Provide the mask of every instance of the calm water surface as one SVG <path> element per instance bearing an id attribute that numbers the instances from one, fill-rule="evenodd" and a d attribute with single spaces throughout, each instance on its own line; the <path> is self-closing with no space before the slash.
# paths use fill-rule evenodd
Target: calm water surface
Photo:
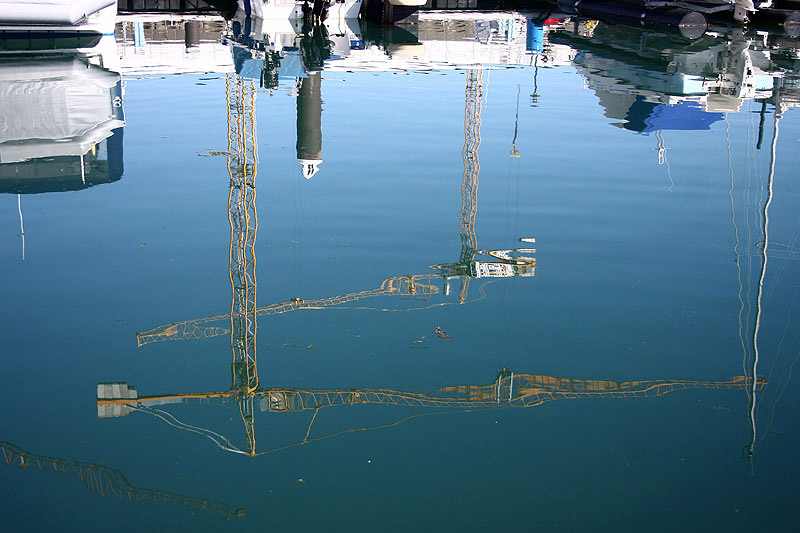
<path id="1" fill-rule="evenodd" d="M 707 35 L 668 57 L 663 44 L 615 53 L 599 28 L 552 28 L 545 51 L 497 69 L 403 62 L 398 52 L 383 68 L 358 68 L 356 53 L 388 48 L 372 42 L 345 59 L 329 58 L 324 70 L 291 72 L 288 46 L 273 88 L 222 72 L 179 75 L 135 72 L 122 61 L 125 122 L 96 158 L 124 146 L 124 172 L 108 183 L 35 194 L 14 182 L 0 196 L 0 262 L 3 278 L 0 436 L 7 461 L 27 469 L 3 467 L 0 482 L 6 531 L 322 531 L 479 531 L 503 529 L 530 531 L 789 531 L 800 525 L 796 496 L 799 389 L 797 384 L 800 197 L 796 76 L 774 50 L 749 44 L 759 92 L 727 99 L 719 95 L 718 71 L 693 72 L 684 57 L 725 57 L 748 50 L 729 37 Z M 135 387 L 137 398 L 113 401 L 113 382 Z M 653 34 L 613 35 L 617 45 Z M 317 169 L 309 180 L 302 173 L 315 160 Z"/>

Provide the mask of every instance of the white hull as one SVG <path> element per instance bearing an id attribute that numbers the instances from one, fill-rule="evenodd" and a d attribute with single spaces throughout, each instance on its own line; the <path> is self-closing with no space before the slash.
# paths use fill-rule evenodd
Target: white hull
<path id="1" fill-rule="evenodd" d="M 95 13 L 112 5 L 116 8 L 116 0 L 32 0 L 20 2 L 19 0 L 0 0 L 0 25 L 77 25 L 83 23 Z"/>
<path id="2" fill-rule="evenodd" d="M 48 34 L 65 32 L 69 34 L 92 33 L 100 35 L 113 35 L 117 10 L 116 2 L 110 3 L 106 0 L 102 1 L 108 5 L 83 17 L 79 18 L 78 22 L 69 22 L 72 18 L 65 13 L 61 14 L 57 11 L 54 16 L 48 18 L 41 14 L 30 12 L 27 19 L 15 16 L 13 11 L 3 12 L 6 7 L 6 2 L 0 0 L 0 32 L 11 32 L 15 34 L 26 33 L 35 33 Z"/>

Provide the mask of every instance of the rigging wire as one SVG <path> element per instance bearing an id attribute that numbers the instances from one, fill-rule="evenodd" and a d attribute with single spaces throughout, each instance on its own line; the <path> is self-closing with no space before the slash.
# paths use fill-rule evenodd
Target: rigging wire
<path id="1" fill-rule="evenodd" d="M 738 323 L 738 335 L 743 355 L 742 365 L 743 375 L 747 375 L 747 371 L 746 367 L 748 356 L 748 348 L 744 336 L 744 331 L 743 318 L 745 306 L 745 299 L 743 298 L 744 286 L 744 282 L 742 278 L 742 269 L 740 261 L 741 255 L 739 251 L 740 242 L 739 229 L 736 223 L 734 197 L 733 199 L 734 181 L 734 171 L 732 161 L 732 154 L 730 134 L 730 123 L 726 112 L 724 118 L 726 126 L 726 134 L 727 154 L 730 182 L 728 193 L 730 201 L 731 213 L 731 221 L 734 231 L 735 241 L 733 250 L 737 269 L 738 290 L 737 297 L 739 302 Z M 745 390 L 749 403 L 749 391 Z"/>
<path id="2" fill-rule="evenodd" d="M 773 192 L 776 148 L 779 131 L 779 115 L 776 108 L 774 116 L 774 128 L 771 146 L 769 171 L 767 187 L 767 198 L 763 208 L 763 225 L 764 245 L 762 251 L 762 263 L 757 292 L 757 308 L 753 334 L 753 350 L 754 354 L 752 368 L 752 375 L 754 382 L 757 378 L 758 366 L 760 356 L 759 347 L 759 335 L 763 310 L 762 300 L 764 281 L 766 275 L 768 260 L 769 234 L 769 208 L 772 202 Z M 751 402 L 749 407 L 752 439 L 749 449 L 749 456 L 752 457 L 757 439 L 755 414 L 756 410 L 756 387 L 753 386 L 751 392 Z"/>
<path id="3" fill-rule="evenodd" d="M 18 208 L 20 224 L 20 234 L 22 246 L 22 260 L 25 261 L 25 238 L 23 221 L 23 217 L 21 205 L 21 194 L 17 194 L 18 204 Z"/>
<path id="4" fill-rule="evenodd" d="M 126 405 L 131 409 L 149 413 L 165 422 L 173 427 L 201 435 L 206 437 L 222 450 L 245 455 L 250 455 L 234 446 L 227 437 L 209 429 L 196 426 L 183 422 L 170 413 L 164 410 L 151 407 L 143 407 L 131 404 Z"/>

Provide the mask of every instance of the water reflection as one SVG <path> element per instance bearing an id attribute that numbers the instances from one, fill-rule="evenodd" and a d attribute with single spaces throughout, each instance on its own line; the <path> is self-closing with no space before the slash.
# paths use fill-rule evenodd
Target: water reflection
<path id="1" fill-rule="evenodd" d="M 739 111 L 744 101 L 755 100 L 763 104 L 759 140 L 763 137 L 763 117 L 768 103 L 777 107 L 779 113 L 800 103 L 800 78 L 796 72 L 800 41 L 775 30 L 768 32 L 713 27 L 695 39 L 658 29 L 643 29 L 551 12 L 454 14 L 423 11 L 418 28 L 414 32 L 332 17 L 323 24 L 245 16 L 241 9 L 233 20 L 184 18 L 182 36 L 177 25 L 128 16 L 120 26 L 123 71 L 131 75 L 209 71 L 230 72 L 258 81 L 260 88 L 276 89 L 283 80 L 295 82 L 297 103 L 297 159 L 303 178 L 316 176 L 322 162 L 322 71 L 335 72 L 358 70 L 397 71 L 463 68 L 476 64 L 484 68 L 524 65 L 534 67 L 531 106 L 539 103 L 538 71 L 543 68 L 572 65 L 586 78 L 587 87 L 594 91 L 605 114 L 615 126 L 641 133 L 653 133 L 657 138 L 660 161 L 666 161 L 664 130 L 706 130 L 723 119 L 723 113 Z M 141 35 L 133 40 L 133 53 L 127 34 Z M 146 65 L 159 65 L 155 71 Z"/>
<path id="2" fill-rule="evenodd" d="M 438 14 L 422 17 L 417 35 L 334 20 L 314 25 L 247 18 L 230 20 L 221 30 L 232 57 L 227 72 L 228 135 L 231 307 L 230 313 L 170 323 L 136 335 L 140 346 L 166 340 L 199 339 L 230 333 L 233 376 L 231 387 L 223 391 L 140 396 L 128 383 L 99 383 L 97 399 L 98 417 L 126 416 L 133 410 L 148 412 L 176 427 L 204 435 L 222 449 L 251 456 L 270 452 L 256 448 L 255 411 L 314 411 L 305 436 L 293 447 L 340 433 L 311 438 L 311 428 L 321 407 L 370 403 L 460 409 L 540 405 L 548 400 L 601 397 L 645 397 L 688 388 L 734 388 L 747 390 L 753 438 L 747 453 L 751 457 L 756 440 L 755 398 L 766 382 L 758 373 L 758 327 L 754 325 L 751 358 L 745 353 L 747 374 L 724 381 L 657 380 L 628 382 L 581 380 L 501 371 L 491 384 L 441 388 L 438 396 L 418 392 L 368 388 L 331 390 L 263 387 L 257 375 L 257 318 L 293 311 L 353 307 L 383 311 L 425 309 L 440 305 L 468 303 L 471 279 L 533 276 L 536 263 L 533 249 L 483 250 L 478 247 L 475 227 L 478 199 L 484 69 L 497 66 L 534 65 L 532 105 L 538 105 L 538 69 L 573 64 L 584 77 L 615 126 L 642 134 L 654 133 L 658 141 L 659 162 L 667 163 L 664 130 L 707 130 L 752 99 L 763 104 L 758 149 L 764 134 L 764 113 L 768 103 L 775 107 L 774 148 L 779 114 L 798 103 L 795 41 L 765 33 L 744 34 L 740 31 L 709 31 L 698 39 L 568 17 L 507 13 L 463 18 Z M 315 299 L 294 299 L 258 308 L 255 248 L 258 220 L 255 202 L 255 180 L 258 160 L 255 100 L 258 88 L 275 90 L 283 79 L 294 81 L 297 118 L 297 159 L 305 179 L 316 175 L 322 162 L 322 72 L 357 69 L 382 70 L 454 68 L 473 64 L 466 72 L 463 161 L 459 231 L 462 252 L 456 262 L 433 265 L 434 273 L 388 277 L 379 288 Z M 193 399 L 219 399 L 236 403 L 245 428 L 246 445 L 236 447 L 228 437 L 206 428 L 181 421 L 163 406 Z M 766 262 L 768 201 L 764 208 L 762 272 L 755 300 L 760 301 Z M 451 298 L 451 281 L 460 280 L 457 298 Z M 519 157 L 516 125 L 511 157 Z M 361 300 L 375 298 L 381 302 L 367 307 Z M 394 296 L 413 298 L 399 302 L 383 301 Z"/>
<path id="3" fill-rule="evenodd" d="M 212 324 L 228 319 L 232 357 L 232 383 L 229 391 L 160 397 L 167 403 L 174 403 L 176 399 L 231 397 L 236 401 L 245 429 L 247 445 L 243 449 L 236 446 L 226 437 L 214 431 L 185 423 L 163 410 L 150 411 L 170 425 L 202 434 L 224 450 L 253 456 L 257 455 L 254 402 L 262 392 L 258 376 L 257 349 L 257 319 L 259 315 L 272 315 L 300 309 L 340 307 L 344 304 L 365 298 L 391 295 L 430 296 L 437 292 L 449 297 L 451 279 L 461 279 L 458 303 L 467 302 L 469 280 L 473 278 L 505 278 L 517 276 L 533 276 L 536 262 L 532 255 L 536 250 L 528 249 L 478 251 L 475 229 L 479 164 L 481 97 L 482 78 L 479 70 L 473 70 L 467 78 L 465 113 L 464 173 L 462 178 L 460 230 L 462 250 L 459 262 L 433 266 L 440 274 L 405 276 L 385 280 L 379 289 L 312 301 L 294 300 L 260 308 L 256 306 L 257 286 L 255 242 L 258 229 L 256 198 L 256 180 L 258 165 L 255 82 L 237 74 L 229 74 L 226 83 L 228 119 L 228 137 L 227 164 L 230 181 L 228 212 L 230 227 L 229 269 L 232 293 L 230 313 L 162 326 L 150 332 L 138 335 L 140 345 L 158 341 L 215 336 L 226 332 L 225 327 Z M 308 77 L 302 79 L 298 99 L 298 159 L 308 155 L 309 148 L 318 151 L 310 155 L 321 163 L 321 148 L 320 121 L 319 72 L 310 72 Z M 139 409 L 137 390 L 123 383 L 102 384 L 98 384 L 98 417 L 127 415 L 131 409 Z M 319 54 L 307 50 L 303 64 L 310 65 Z M 441 291 L 430 282 L 437 278 L 444 286 Z M 318 39 L 311 37 L 305 46 L 313 48 Z M 310 34 L 325 35 L 325 30 L 319 27 Z M 488 259 L 477 261 L 478 254 L 485 254 Z M 437 328 L 437 335 L 448 337 Z M 524 242 L 533 242 L 533 238 L 524 238 Z M 310 168 L 314 162 L 304 161 Z"/>
<path id="4" fill-rule="evenodd" d="M 340 389 L 316 389 L 260 387 L 248 393 L 249 407 L 257 406 L 262 413 L 313 412 L 304 436 L 296 442 L 277 445 L 265 450 L 256 450 L 254 411 L 242 414 L 248 447 L 244 450 L 233 444 L 230 438 L 213 430 L 184 422 L 166 410 L 165 406 L 200 400 L 220 400 L 224 403 L 235 402 L 242 405 L 242 390 L 232 390 L 185 393 L 168 393 L 156 395 L 139 395 L 136 388 L 125 383 L 99 383 L 97 389 L 98 418 L 126 416 L 134 411 L 150 414 L 176 428 L 204 436 L 224 451 L 254 456 L 263 455 L 353 432 L 390 428 L 416 417 L 486 409 L 535 407 L 550 401 L 566 399 L 631 398 L 645 398 L 661 396 L 677 390 L 698 389 L 749 389 L 753 391 L 764 389 L 765 379 L 754 380 L 744 376 L 736 376 L 724 381 L 658 380 L 620 381 L 563 378 L 541 375 L 515 373 L 504 368 L 490 384 L 449 386 L 438 389 L 435 394 L 387 389 L 354 388 Z M 396 406 L 429 409 L 423 412 L 405 416 L 397 421 L 370 427 L 359 427 L 312 437 L 313 426 L 321 409 L 331 407 L 364 405 Z M 274 440 L 276 436 L 272 430 L 270 438 Z"/>
<path id="5" fill-rule="evenodd" d="M 797 43 L 783 35 L 712 30 L 694 41 L 678 35 L 559 16 L 506 13 L 470 16 L 424 15 L 416 32 L 329 21 L 322 25 L 294 25 L 284 21 L 198 19 L 168 23 L 143 19 L 121 21 L 120 68 L 76 54 L 37 58 L 38 64 L 24 71 L 31 58 L 8 60 L 15 86 L 39 84 L 32 72 L 78 72 L 72 88 L 91 88 L 93 97 L 74 104 L 67 99 L 41 123 L 56 124 L 59 111 L 73 120 L 75 110 L 99 112 L 62 128 L 67 134 L 53 139 L 48 150 L 75 147 L 75 153 L 35 152 L 34 136 L 0 145 L 0 155 L 24 148 L 33 159 L 9 163 L 2 155 L 0 171 L 15 168 L 12 193 L 73 189 L 101 182 L 102 176 L 121 175 L 121 131 L 109 137 L 110 123 L 123 117 L 98 113 L 121 96 L 118 71 L 128 78 L 213 71 L 225 73 L 228 145 L 224 155 L 228 172 L 228 195 L 230 310 L 209 308 L 216 316 L 182 319 L 210 313 L 183 309 L 164 319 L 178 321 L 137 334 L 138 345 L 160 358 L 176 345 L 150 346 L 155 342 L 230 336 L 231 368 L 219 385 L 191 387 L 157 385 L 103 361 L 93 381 L 130 379 L 147 395 L 124 382 L 101 382 L 97 388 L 97 414 L 104 419 L 135 413 L 149 414 L 174 427 L 207 438 L 226 451 L 252 456 L 324 440 L 346 432 L 390 427 L 414 417 L 443 413 L 536 406 L 557 399 L 647 398 L 687 389 L 747 391 L 747 429 L 745 456 L 751 459 L 773 422 L 757 418 L 767 393 L 777 402 L 791 376 L 789 361 L 766 388 L 764 316 L 776 259 L 797 260 L 796 242 L 775 243 L 769 229 L 781 116 L 798 102 Z M 259 324 L 287 312 L 353 309 L 386 312 L 457 309 L 478 314 L 501 307 L 458 306 L 500 296 L 484 290 L 488 281 L 513 291 L 511 278 L 521 278 L 517 286 L 543 288 L 549 280 L 532 277 L 536 269 L 533 228 L 498 239 L 477 236 L 481 163 L 487 168 L 486 106 L 491 68 L 529 66 L 532 87 L 516 89 L 517 104 L 513 138 L 510 126 L 503 130 L 502 161 L 528 155 L 520 152 L 527 91 L 532 105 L 542 105 L 543 69 L 569 65 L 578 70 L 607 116 L 600 129 L 634 140 L 651 134 L 661 163 L 668 167 L 666 132 L 680 130 L 733 130 L 730 114 L 744 111 L 754 119 L 746 136 L 748 161 L 732 157 L 740 147 L 729 136 L 731 225 L 739 287 L 736 296 L 742 369 L 723 373 L 690 371 L 701 379 L 619 381 L 619 376 L 671 376 L 671 372 L 611 368 L 615 362 L 601 361 L 602 371 L 584 371 L 583 376 L 610 376 L 613 380 L 558 378 L 543 374 L 579 375 L 582 371 L 550 371 L 531 363 L 512 366 L 525 374 L 504 370 L 468 385 L 438 387 L 418 383 L 389 390 L 376 381 L 362 380 L 353 388 L 307 388 L 298 380 L 268 381 L 258 369 Z M 448 139 L 457 161 L 451 195 L 461 201 L 448 231 L 454 243 L 452 255 L 436 257 L 431 269 L 388 268 L 373 279 L 386 278 L 376 287 L 367 281 L 342 290 L 332 276 L 325 285 L 278 296 L 258 294 L 258 280 L 285 275 L 268 270 L 275 263 L 256 263 L 258 224 L 256 178 L 266 152 L 259 154 L 256 98 L 266 93 L 291 97 L 289 131 L 296 115 L 295 153 L 290 154 L 293 186 L 324 186 L 322 135 L 325 80 L 328 73 L 347 70 L 424 71 L 463 68 L 463 80 L 450 98 L 458 102 L 457 137 Z M 100 486 L 127 497 L 177 501 L 204 510 L 206 502 L 123 485 L 104 466 L 101 475 L 90 468 L 78 477 L 93 487 L 93 475 L 111 476 Z M 221 404 L 238 412 L 244 431 L 221 430 L 210 411 Z M 372 406 L 395 408 L 399 420 L 374 425 L 363 413 Z M 126 441 L 147 438 L 133 416 L 115 427 Z M 428 378 L 437 385 L 458 382 L 455 365 L 444 364 Z M 6 461 L 17 466 L 34 462 L 33 456 L 6 443 Z M 275 418 L 300 418 L 301 432 L 282 433 L 272 425 Z M 21 179 L 26 168 L 32 176 L 71 176 L 70 186 Z M 163 320 L 140 318 L 159 303 L 150 300 L 130 331 L 150 327 Z M 426 332 L 436 342 L 456 344 L 434 321 Z M 557 249 L 559 232 L 546 229 L 543 250 Z M 43 84 L 26 106 L 58 91 Z M 752 171 L 757 157 L 770 159 L 768 173 Z M 550 320 L 550 307 L 537 318 L 528 309 L 520 320 Z M 325 157 L 329 164 L 341 156 L 328 140 Z M 470 316 L 463 327 L 486 328 L 483 318 Z M 98 434 L 111 435 L 112 421 L 98 421 Z M 347 427 L 349 416 L 355 429 L 320 429 L 325 422 Z M 584 302 L 551 302 L 572 312 Z M 36 457 L 39 465 L 73 464 Z M 669 190 L 681 192 L 682 181 L 675 179 Z M 342 376 L 332 376 L 329 385 L 342 383 Z M 787 312 L 786 330 L 796 330 Z M 190 457 L 191 446 L 174 453 Z M 212 464 L 207 455 L 191 459 Z M 256 425 L 268 417 L 270 429 Z M 188 418 L 180 409 L 192 405 Z M 87 83 L 87 72 L 99 78 Z M 444 249 L 446 241 L 429 244 Z M 151 444 L 163 450 L 164 440 Z"/>
<path id="6" fill-rule="evenodd" d="M 103 496 L 112 495 L 122 499 L 138 501 L 151 501 L 155 503 L 167 503 L 187 506 L 197 511 L 219 514 L 229 519 L 244 516 L 244 509 L 212 500 L 183 495 L 172 492 L 139 487 L 132 485 L 123 473 L 105 465 L 46 456 L 32 453 L 22 449 L 10 442 L 0 441 L 0 453 L 6 464 L 23 470 L 34 467 L 44 471 L 63 473 L 81 481 L 89 492 Z"/>
<path id="7" fill-rule="evenodd" d="M 743 101 L 773 99 L 772 103 L 784 108 L 798 104 L 798 78 L 794 68 L 799 42 L 764 34 L 745 35 L 737 32 L 708 33 L 693 42 L 679 37 L 590 21 L 566 24 L 548 33 L 549 42 L 579 50 L 573 62 L 598 96 L 609 118 L 626 120 L 620 126 L 637 131 L 652 131 L 659 128 L 657 123 L 661 122 L 672 128 L 691 129 L 708 129 L 710 124 L 723 118 L 721 113 L 739 111 Z M 694 107 L 703 113 L 687 110 Z"/>
<path id="8" fill-rule="evenodd" d="M 298 88 L 297 99 L 297 140 L 296 144 L 297 158 L 303 177 L 309 179 L 317 173 L 322 162 L 322 99 L 321 92 L 322 78 L 321 74 L 325 61 L 331 57 L 329 34 L 324 24 L 313 26 L 305 24 L 304 30 L 299 39 L 299 46 L 302 62 L 305 72 L 305 77 L 297 79 Z"/>
<path id="9" fill-rule="evenodd" d="M 93 185 L 120 180 L 123 172 L 122 133 L 124 124 L 122 84 L 119 72 L 112 70 L 117 62 L 113 38 L 91 49 L 52 51 L 45 55 L 0 56 L 0 96 L 4 102 L 0 114 L 0 192 L 23 194 L 84 189 Z"/>
<path id="10" fill-rule="evenodd" d="M 636 95 L 668 105 L 691 100 L 712 113 L 737 110 L 744 99 L 770 97 L 777 79 L 794 76 L 800 42 L 777 27 L 769 31 L 745 31 L 733 28 L 712 27 L 698 38 L 690 39 L 679 34 L 665 33 L 666 27 L 644 29 L 549 12 L 495 12 L 464 13 L 422 12 L 418 29 L 378 26 L 354 19 L 332 18 L 317 26 L 298 20 L 266 19 L 238 14 L 235 19 L 171 17 L 168 23 L 139 15 L 123 17 L 119 27 L 123 72 L 133 75 L 144 73 L 147 63 L 158 66 L 161 73 L 191 72 L 178 63 L 191 60 L 200 71 L 228 72 L 234 68 L 239 75 L 262 80 L 261 86 L 274 88 L 276 79 L 300 78 L 323 68 L 332 72 L 348 70 L 423 70 L 464 67 L 469 65 L 546 67 L 576 64 L 594 88 Z M 794 83 L 783 83 L 782 89 L 794 88 Z M 227 48 L 220 43 L 238 45 Z"/>
<path id="11" fill-rule="evenodd" d="M 80 190 L 97 185 L 118 181 L 123 175 L 123 132 L 124 122 L 122 82 L 114 37 L 107 33 L 113 26 L 113 12 L 109 12 L 90 25 L 90 31 L 60 33 L 61 37 L 55 38 L 25 32 L 0 34 L 0 99 L 4 103 L 0 108 L 0 193 L 16 193 L 22 251 L 21 256 L 25 260 L 25 236 L 22 195 Z"/>

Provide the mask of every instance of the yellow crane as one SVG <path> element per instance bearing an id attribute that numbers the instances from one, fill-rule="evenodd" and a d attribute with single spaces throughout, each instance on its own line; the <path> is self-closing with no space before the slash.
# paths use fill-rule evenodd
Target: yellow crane
<path id="1" fill-rule="evenodd" d="M 21 469 L 35 467 L 40 470 L 64 473 L 81 481 L 90 492 L 104 496 L 110 494 L 123 499 L 184 505 L 198 511 L 220 514 L 230 519 L 244 516 L 244 509 L 213 500 L 188 496 L 166 491 L 138 487 L 131 484 L 123 473 L 113 468 L 103 465 L 80 461 L 73 461 L 36 454 L 22 449 L 10 442 L 0 441 L 0 455 L 6 464 Z"/>
<path id="2" fill-rule="evenodd" d="M 676 390 L 697 389 L 721 389 L 744 388 L 753 384 L 752 378 L 742 376 L 735 376 L 726 381 L 678 380 L 643 380 L 627 381 L 563 378 L 534 374 L 516 374 L 504 368 L 497 375 L 495 381 L 488 385 L 479 386 L 465 385 L 439 388 L 439 392 L 454 394 L 473 401 L 481 401 L 523 406 L 540 405 L 547 401 L 558 399 L 572 399 L 596 397 L 605 397 L 616 398 L 661 396 Z M 767 380 L 761 379 L 754 385 L 760 390 L 765 386 Z"/>
<path id="3" fill-rule="evenodd" d="M 396 276 L 384 280 L 378 288 L 325 298 L 305 300 L 297 298 L 284 302 L 279 302 L 255 309 L 256 317 L 276 315 L 296 310 L 323 309 L 339 306 L 363 299 L 384 296 L 430 296 L 440 291 L 432 282 L 440 277 L 438 274 L 422 274 L 420 275 Z M 137 333 L 137 342 L 140 347 L 147 344 L 167 340 L 178 340 L 208 338 L 230 332 L 225 327 L 210 325 L 230 319 L 230 314 L 219 315 L 177 322 L 157 327 L 144 332 Z"/>
<path id="4" fill-rule="evenodd" d="M 465 138 L 462 154 L 464 168 L 462 176 L 459 228 L 461 243 L 461 251 L 458 263 L 432 265 L 441 275 L 429 274 L 398 276 L 385 279 L 378 288 L 331 297 L 311 300 L 294 299 L 259 308 L 255 307 L 255 253 L 253 247 L 257 225 L 254 184 L 257 153 L 244 140 L 255 139 L 255 119 L 252 106 L 246 107 L 242 102 L 254 101 L 253 89 L 231 91 L 232 84 L 239 88 L 243 81 L 238 75 L 235 85 L 230 80 L 236 75 L 228 75 L 229 152 L 238 156 L 233 165 L 229 155 L 229 171 L 244 175 L 251 169 L 253 182 L 252 205 L 246 209 L 236 202 L 230 202 L 232 257 L 240 257 L 239 264 L 253 267 L 248 291 L 252 290 L 252 299 L 247 291 L 234 291 L 232 302 L 251 302 L 254 310 L 247 308 L 249 313 L 255 317 L 275 315 L 302 309 L 326 309 L 363 299 L 384 296 L 429 296 L 440 291 L 432 282 L 444 276 L 446 280 L 443 292 L 449 293 L 448 278 L 460 277 L 459 303 L 466 302 L 470 278 L 525 276 L 533 275 L 536 262 L 533 256 L 535 248 L 478 251 L 475 225 L 480 164 L 478 152 L 481 142 L 481 122 L 483 73 L 481 69 L 474 68 L 467 71 L 464 124 Z M 170 323 L 137 334 L 138 346 L 160 341 L 208 338 L 228 333 L 235 338 L 233 314 L 224 314 Z M 252 242 L 249 247 L 239 244 L 244 233 L 241 229 L 234 235 L 234 221 L 243 220 L 242 214 L 250 212 L 256 223 L 251 232 Z M 493 261 L 475 261 L 478 254 L 490 256 Z M 223 327 L 220 322 L 231 319 L 231 329 Z M 251 272 L 249 268 L 238 267 L 236 271 Z M 252 163 L 246 158 L 238 154 L 251 154 Z M 236 180 L 232 173 L 231 180 L 233 193 Z M 523 238 L 524 243 L 534 243 L 535 239 Z M 232 108 L 237 119 L 231 122 Z M 255 331 L 255 320 L 249 329 Z M 238 227 L 245 228 L 244 222 L 240 222 Z M 238 254 L 234 255 L 234 241 Z"/>
<path id="5" fill-rule="evenodd" d="M 749 387 L 753 384 L 752 378 L 737 375 L 725 381 L 680 380 L 648 380 L 622 381 L 564 378 L 535 374 L 517 374 L 503 369 L 492 383 L 485 385 L 463 385 L 438 388 L 437 395 L 382 388 L 310 389 L 271 387 L 260 388 L 253 392 L 253 397 L 262 397 L 268 400 L 268 410 L 274 412 L 295 412 L 344 405 L 375 404 L 396 406 L 475 409 L 494 407 L 533 407 L 556 399 L 652 397 L 664 395 L 677 390 L 696 389 L 733 389 Z M 128 407 L 161 405 L 190 400 L 203 400 L 236 397 L 236 392 L 232 390 L 139 396 L 135 388 L 125 383 L 106 383 L 99 386 L 121 386 L 131 391 L 131 396 L 122 398 L 100 397 L 95 401 L 100 409 L 116 406 Z M 766 379 L 759 379 L 755 386 L 760 390 L 766 385 Z"/>
<path id="6" fill-rule="evenodd" d="M 470 280 L 474 278 L 495 277 L 533 276 L 536 260 L 532 257 L 536 249 L 528 248 L 483 251 L 478 249 L 476 230 L 476 222 L 480 165 L 478 150 L 481 144 L 483 77 L 483 70 L 478 68 L 467 69 L 466 77 L 464 126 L 465 138 L 462 154 L 464 169 L 462 177 L 461 196 L 462 201 L 459 222 L 459 229 L 461 244 L 461 251 L 458 263 L 434 265 L 447 279 L 458 277 L 460 280 L 459 303 L 466 303 Z M 491 256 L 496 261 L 480 261 L 475 258 L 479 255 Z M 535 239 L 523 237 L 522 242 L 533 243 Z"/>
<path id="7" fill-rule="evenodd" d="M 746 376 L 735 376 L 725 381 L 693 380 L 650 380 L 622 381 L 564 378 L 533 374 L 516 374 L 503 368 L 491 384 L 450 386 L 438 389 L 437 394 L 431 394 L 382 388 L 317 389 L 265 387 L 252 391 L 252 398 L 258 399 L 262 410 L 273 412 L 291 412 L 314 411 L 313 416 L 301 444 L 308 442 L 312 426 L 320 409 L 338 406 L 377 405 L 444 409 L 451 410 L 470 410 L 494 408 L 521 408 L 539 406 L 549 401 L 565 399 L 612 398 L 643 398 L 661 396 L 677 390 L 696 389 L 730 389 L 763 388 L 767 381 L 761 378 L 756 382 Z M 123 417 L 133 409 L 141 410 L 178 402 L 237 397 L 237 392 L 229 390 L 194 393 L 175 393 L 147 396 L 139 396 L 135 388 L 123 383 L 109 383 L 98 385 L 98 414 Z M 104 392 L 114 387 L 125 392 L 122 397 Z M 252 456 L 275 451 L 259 452 L 253 449 L 247 453 Z"/>
<path id="8" fill-rule="evenodd" d="M 481 122 L 483 71 L 479 69 L 468 69 L 465 93 L 465 142 L 462 151 L 464 166 L 461 191 L 462 204 L 459 222 L 461 249 L 459 264 L 467 266 L 474 262 L 477 251 L 477 238 L 475 230 L 475 222 L 477 211 L 477 198 L 480 168 L 478 152 L 481 142 Z M 467 297 L 470 278 L 469 272 L 464 272 L 461 276 L 461 284 L 459 292 L 459 302 L 464 303 Z"/>
<path id="9" fill-rule="evenodd" d="M 465 138 L 462 150 L 463 169 L 461 191 L 461 209 L 459 219 L 459 230 L 461 245 L 459 262 L 436 266 L 446 277 L 459 277 L 461 281 L 459 292 L 459 303 L 465 303 L 471 275 L 470 265 L 474 264 L 477 248 L 477 238 L 475 228 L 475 222 L 477 211 L 477 197 L 480 168 L 478 152 L 481 142 L 481 122 L 483 73 L 482 69 L 470 68 L 466 73 L 464 128 Z"/>
<path id="10" fill-rule="evenodd" d="M 475 220 L 477 212 L 477 196 L 479 180 L 480 166 L 478 152 L 481 142 L 481 122 L 483 71 L 479 69 L 468 69 L 465 93 L 465 142 L 462 152 L 464 167 L 461 192 L 462 202 L 460 217 L 460 227 L 461 246 L 460 263 L 469 264 L 474 261 L 477 250 L 477 238 L 475 230 Z M 461 302 L 465 301 L 470 277 L 463 276 L 459 298 Z"/>
<path id="11" fill-rule="evenodd" d="M 230 179 L 228 210 L 230 229 L 229 271 L 232 295 L 230 313 L 173 323 L 136 334 L 139 347 L 157 341 L 196 338 L 207 338 L 229 332 L 232 354 L 232 385 L 228 391 L 190 395 L 165 396 L 160 399 L 231 397 L 236 399 L 245 430 L 248 455 L 255 455 L 254 400 L 260 392 L 257 370 L 257 316 L 279 314 L 300 309 L 324 309 L 366 298 L 397 295 L 428 296 L 440 291 L 432 281 L 445 277 L 445 292 L 449 292 L 448 277 L 459 276 L 462 282 L 458 303 L 465 303 L 470 277 L 506 277 L 516 275 L 532 275 L 536 260 L 529 256 L 536 250 L 526 249 L 478 251 L 475 229 L 479 168 L 478 150 L 481 142 L 482 70 L 470 69 L 467 74 L 465 114 L 465 142 L 462 152 L 464 167 L 461 190 L 462 204 L 460 215 L 461 254 L 458 263 L 431 266 L 440 273 L 389 277 L 376 289 L 314 300 L 295 299 L 258 308 L 256 302 L 256 260 L 255 245 L 258 226 L 255 183 L 258 161 L 255 110 L 255 84 L 233 73 L 226 77 L 226 93 L 228 116 L 228 135 L 227 166 Z M 136 391 L 125 384 L 99 384 L 98 389 L 98 416 L 119 416 L 128 412 Z M 494 261 L 475 261 L 478 254 L 488 254 Z M 229 321 L 229 328 L 221 326 L 224 319 Z"/>
<path id="12" fill-rule="evenodd" d="M 230 324 L 230 341 L 232 356 L 232 381 L 231 390 L 236 392 L 239 410 L 246 429 L 247 446 L 253 453 L 256 447 L 253 413 L 253 393 L 259 386 L 257 370 L 257 344 L 256 295 L 257 291 L 255 246 L 258 226 L 255 183 L 258 163 L 255 111 L 255 85 L 253 80 L 248 80 L 234 73 L 228 73 L 226 80 L 228 143 L 227 167 L 230 180 L 228 203 L 228 215 L 230 228 L 229 273 L 232 296 L 229 316 Z"/>

